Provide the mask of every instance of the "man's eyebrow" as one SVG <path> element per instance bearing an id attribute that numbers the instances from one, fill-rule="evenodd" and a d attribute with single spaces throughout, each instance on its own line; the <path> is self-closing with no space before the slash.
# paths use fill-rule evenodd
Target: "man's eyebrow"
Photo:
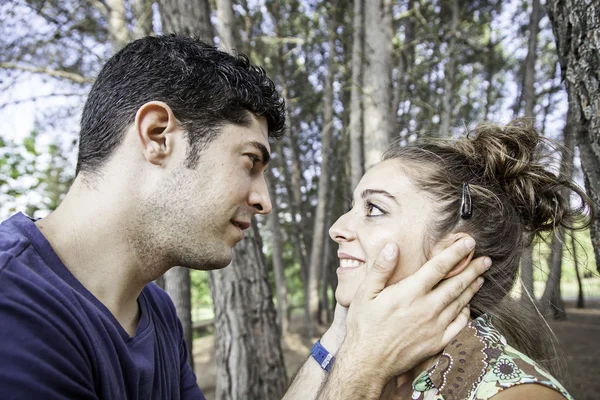
<path id="1" fill-rule="evenodd" d="M 248 142 L 249 145 L 260 151 L 262 158 L 261 163 L 266 166 L 269 162 L 271 157 L 270 154 L 265 145 L 257 141 Z"/>
<path id="2" fill-rule="evenodd" d="M 398 203 L 397 199 L 391 194 L 388 192 L 384 190 L 376 189 L 365 189 L 361 194 L 362 198 L 364 199 L 369 196 L 372 195 L 382 195 Z"/>

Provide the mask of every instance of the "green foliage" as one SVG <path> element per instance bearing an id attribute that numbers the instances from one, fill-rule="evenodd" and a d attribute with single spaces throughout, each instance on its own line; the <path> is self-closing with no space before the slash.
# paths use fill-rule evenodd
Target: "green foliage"
<path id="1" fill-rule="evenodd" d="M 73 169 L 70 161 L 63 153 L 57 143 L 46 145 L 40 143 L 38 131 L 33 131 L 21 141 L 2 140 L 3 145 L 0 149 L 0 221 L 19 211 L 24 212 L 31 216 L 43 216 L 57 207 L 73 181 Z"/>

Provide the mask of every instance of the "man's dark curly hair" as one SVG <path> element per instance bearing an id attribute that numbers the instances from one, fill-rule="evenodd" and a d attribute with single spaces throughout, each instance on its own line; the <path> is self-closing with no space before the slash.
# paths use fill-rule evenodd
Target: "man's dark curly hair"
<path id="1" fill-rule="evenodd" d="M 264 70 L 251 64 L 245 55 L 231 55 L 194 38 L 175 35 L 146 37 L 130 43 L 108 60 L 100 72 L 91 90 L 82 113 L 77 172 L 96 173 L 123 139 L 127 127 L 134 122 L 137 110 L 144 104 L 151 101 L 162 101 L 170 106 L 175 116 L 185 129 L 191 146 L 186 165 L 192 168 L 196 165 L 201 151 L 218 133 L 223 125 L 230 123 L 245 125 L 250 123 L 248 111 L 267 120 L 270 138 L 279 138 L 283 133 L 285 125 L 285 103 L 277 91 L 274 84 L 266 75 Z"/>

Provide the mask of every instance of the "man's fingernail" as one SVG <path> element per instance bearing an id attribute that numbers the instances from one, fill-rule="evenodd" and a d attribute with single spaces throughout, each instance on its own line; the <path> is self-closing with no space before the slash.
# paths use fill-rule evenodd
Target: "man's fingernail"
<path id="1" fill-rule="evenodd" d="M 473 249 L 475 246 L 475 242 L 472 238 L 468 238 L 464 240 L 465 245 L 469 251 Z"/>
<path id="2" fill-rule="evenodd" d="M 484 265 L 487 271 L 492 265 L 492 260 L 488 257 L 487 256 L 484 260 Z"/>
<path id="3" fill-rule="evenodd" d="M 483 285 L 485 281 L 486 280 L 482 277 L 478 277 L 477 280 L 478 287 L 481 288 Z"/>
<path id="4" fill-rule="evenodd" d="M 395 250 L 396 250 L 395 246 L 390 243 L 388 243 L 384 248 L 384 255 L 387 260 L 392 260 L 395 254 Z"/>

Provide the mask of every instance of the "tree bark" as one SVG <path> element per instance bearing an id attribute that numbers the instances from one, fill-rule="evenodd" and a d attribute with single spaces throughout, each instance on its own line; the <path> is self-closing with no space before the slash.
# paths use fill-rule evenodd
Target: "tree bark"
<path id="1" fill-rule="evenodd" d="M 548 0 L 546 6 L 552 25 L 557 47 L 562 76 L 565 81 L 569 99 L 569 108 L 572 112 L 577 144 L 579 148 L 583 173 L 589 195 L 597 207 L 600 197 L 600 51 L 600 4 L 596 1 L 572 0 Z M 598 271 L 600 271 L 600 213 L 597 212 L 591 227 L 591 237 Z"/>
<path id="2" fill-rule="evenodd" d="M 549 270 L 550 270 L 543 295 L 541 299 L 541 305 L 542 311 L 549 315 L 552 315 L 555 320 L 562 320 L 566 318 L 566 312 L 564 303 L 561 296 L 561 291 L 560 284 L 562 273 L 563 244 L 565 237 L 565 229 L 559 226 L 553 234 L 550 248 L 551 252 L 549 259 Z M 574 138 L 572 127 L 572 115 L 567 111 L 567 118 L 564 130 L 564 146 L 562 151 L 560 173 L 566 177 L 571 177 L 573 168 Z M 569 190 L 564 190 L 563 195 L 569 197 Z"/>
<path id="3" fill-rule="evenodd" d="M 272 210 L 268 217 L 268 222 L 272 237 L 272 260 L 275 279 L 275 283 L 277 299 L 277 319 L 283 335 L 288 332 L 289 323 L 288 302 L 288 294 L 284 268 L 283 251 L 283 245 L 281 237 L 281 228 L 279 220 L 276 191 L 275 188 L 275 179 L 270 170 L 267 170 L 269 193 L 272 200 Z"/>
<path id="4" fill-rule="evenodd" d="M 533 0 L 532 7 L 532 11 L 530 15 L 530 34 L 528 42 L 528 52 L 526 58 L 524 70 L 524 82 L 522 90 L 522 94 L 525 99 L 525 116 L 535 122 L 534 110 L 536 101 L 534 84 L 537 44 L 537 33 L 539 29 L 539 17 L 540 7 L 539 0 Z M 533 250 L 532 246 L 528 246 L 523 252 L 521 267 L 521 277 L 523 284 L 527 283 L 527 289 L 531 291 L 533 297 L 533 265 L 532 261 L 533 255 Z M 526 301 L 524 304 L 528 304 Z"/>
<path id="5" fill-rule="evenodd" d="M 103 13 L 106 17 L 108 24 L 109 35 L 113 51 L 116 52 L 122 48 L 129 41 L 129 31 L 127 27 L 125 15 L 125 4 L 124 0 L 106 0 L 105 3 L 107 12 Z"/>
<path id="6" fill-rule="evenodd" d="M 160 0 L 160 13 L 163 33 L 176 33 L 182 35 L 187 35 L 196 36 L 210 44 L 214 44 L 214 31 L 210 19 L 211 12 L 208 0 L 196 0 L 192 1 L 186 0 Z"/>
<path id="7" fill-rule="evenodd" d="M 577 308 L 581 309 L 585 308 L 585 304 L 583 288 L 581 276 L 579 268 L 579 261 L 577 257 L 577 249 L 576 251 L 577 242 L 575 238 L 575 232 L 573 229 L 571 232 L 571 244 L 573 260 L 578 284 L 578 291 Z"/>
<path id="8" fill-rule="evenodd" d="M 234 32 L 234 15 L 231 0 L 216 0 L 217 8 L 217 24 L 219 40 L 219 45 L 220 49 L 231 53 L 235 49 Z"/>
<path id="9" fill-rule="evenodd" d="M 191 317 L 191 284 L 189 269 L 185 267 L 172 267 L 164 276 L 164 289 L 169 295 L 174 304 L 177 315 L 182 324 L 185 342 L 188 349 L 188 361 L 193 370 L 194 365 L 193 360 L 193 333 Z"/>
<path id="10" fill-rule="evenodd" d="M 536 101 L 534 81 L 535 83 L 535 76 L 537 56 L 537 40 L 539 28 L 540 10 L 540 0 L 532 0 L 532 11 L 530 15 L 528 47 L 528 51 L 525 62 L 525 70 L 523 92 L 525 100 L 525 116 L 534 120 L 534 110 Z"/>
<path id="11" fill-rule="evenodd" d="M 286 388 L 287 378 L 281 346 L 281 333 L 276 322 L 277 317 L 267 276 L 261 241 L 256 221 L 253 220 L 251 229 L 246 230 L 244 240 L 236 246 L 231 265 L 222 270 L 210 272 L 209 283 L 212 291 L 215 316 L 215 341 L 217 370 L 216 385 L 216 398 L 220 400 L 229 400 L 246 399 L 250 400 L 269 399 L 281 399 Z"/>
<path id="12" fill-rule="evenodd" d="M 132 9 L 135 19 L 135 25 L 133 31 L 133 35 L 134 39 L 138 39 L 153 34 L 153 21 L 152 0 L 132 0 Z"/>
<path id="13" fill-rule="evenodd" d="M 450 38 L 448 46 L 448 57 L 445 68 L 444 75 L 444 92 L 442 100 L 442 110 L 438 132 L 438 137 L 449 137 L 451 132 L 451 121 L 453 113 L 454 85 L 456 78 L 457 41 L 458 35 L 460 34 L 459 30 L 460 14 L 460 7 L 459 0 L 452 0 L 452 15 L 450 27 Z"/>
<path id="14" fill-rule="evenodd" d="M 297 135 L 291 116 L 294 112 L 295 104 L 289 99 L 288 80 L 290 79 L 286 65 L 286 57 L 294 57 L 292 52 L 287 53 L 285 44 L 282 40 L 277 47 L 277 59 L 275 64 L 278 68 L 279 83 L 281 87 L 282 96 L 285 100 L 287 108 L 285 137 L 280 148 L 283 158 L 281 167 L 284 177 L 284 181 L 289 201 L 289 210 L 292 216 L 291 233 L 295 253 L 300 266 L 300 274 L 305 300 L 308 299 L 308 281 L 309 267 L 307 239 L 304 234 L 304 226 L 308 223 L 302 197 L 302 168 L 300 162 Z M 274 28 L 275 37 L 280 38 L 288 34 L 294 35 L 290 32 L 283 33 L 281 27 L 287 17 L 282 11 L 282 5 L 277 1 L 270 1 L 265 5 L 275 21 Z M 308 302 L 304 301 L 304 311 L 305 321 L 309 322 Z M 289 12 L 294 12 L 294 5 Z"/>
<path id="15" fill-rule="evenodd" d="M 365 2 L 364 12 L 365 16 L 364 25 L 369 28 L 365 30 L 364 48 L 365 52 L 365 62 L 363 72 L 363 102 L 364 110 L 363 119 L 365 171 L 381 161 L 383 154 L 388 147 L 391 134 L 390 120 L 392 87 L 391 80 L 392 25 L 391 20 L 391 0 L 373 0 Z"/>
<path id="16" fill-rule="evenodd" d="M 333 100 L 334 90 L 333 86 L 334 78 L 335 30 L 336 26 L 335 19 L 331 17 L 328 26 L 329 40 L 328 45 L 329 51 L 323 101 L 324 113 L 323 119 L 321 152 L 322 158 L 319 176 L 318 201 L 315 213 L 312 243 L 310 257 L 308 296 L 309 313 L 310 317 L 309 326 L 311 336 L 315 333 L 319 318 L 319 284 L 321 276 L 323 252 L 327 200 L 331 176 L 330 165 L 332 135 L 333 129 Z"/>
<path id="17" fill-rule="evenodd" d="M 363 51 L 364 43 L 364 30 L 363 26 L 364 14 L 364 0 L 354 0 L 353 29 L 352 62 L 351 102 L 350 107 L 350 151 L 351 173 L 351 191 L 358 186 L 358 184 L 364 173 L 363 135 L 362 84 Z"/>

